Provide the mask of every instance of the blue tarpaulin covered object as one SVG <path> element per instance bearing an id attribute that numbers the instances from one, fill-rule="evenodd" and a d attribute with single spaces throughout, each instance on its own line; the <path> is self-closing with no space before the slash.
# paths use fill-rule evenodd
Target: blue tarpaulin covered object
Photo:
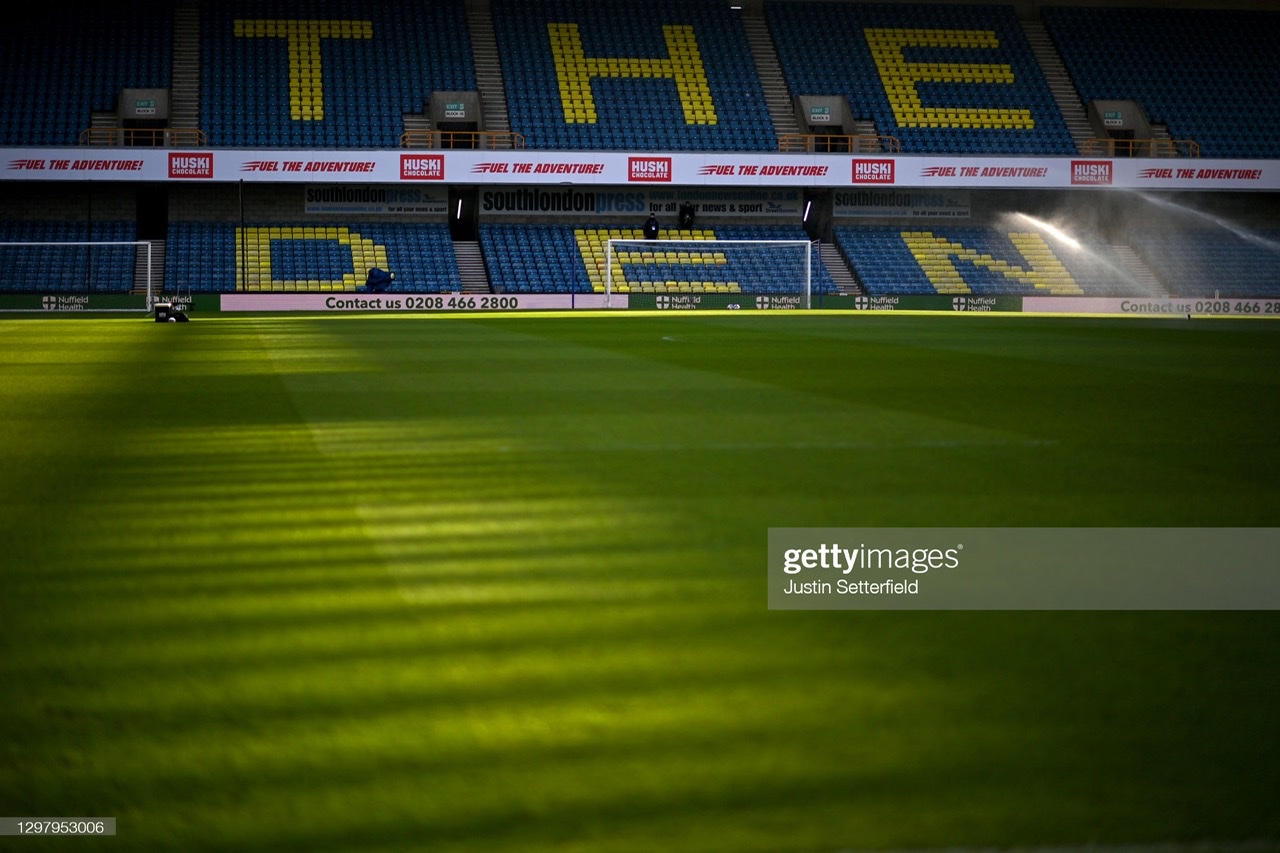
<path id="1" fill-rule="evenodd" d="M 384 292 L 394 278 L 393 274 L 379 268 L 371 268 L 366 281 L 366 287 L 369 292 Z"/>

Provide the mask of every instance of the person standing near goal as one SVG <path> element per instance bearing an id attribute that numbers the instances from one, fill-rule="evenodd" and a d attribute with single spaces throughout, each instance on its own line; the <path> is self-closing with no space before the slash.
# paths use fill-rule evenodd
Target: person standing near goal
<path id="1" fill-rule="evenodd" d="M 695 209 L 693 204 L 688 201 L 681 203 L 679 210 L 679 225 L 682 230 L 691 230 L 693 226 L 695 214 Z"/>
<path id="2" fill-rule="evenodd" d="M 651 212 L 648 219 L 644 225 L 643 231 L 645 239 L 653 240 L 658 238 L 660 227 L 655 214 Z"/>

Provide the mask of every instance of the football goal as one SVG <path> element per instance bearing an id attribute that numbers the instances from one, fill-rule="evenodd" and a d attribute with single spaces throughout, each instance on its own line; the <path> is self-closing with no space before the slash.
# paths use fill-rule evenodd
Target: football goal
<path id="1" fill-rule="evenodd" d="M 607 241 L 603 262 L 605 302 L 609 306 L 615 293 L 701 294 L 703 304 L 733 306 L 749 298 L 756 302 L 776 300 L 778 306 L 811 308 L 814 246 L 807 240 L 732 240 L 632 239 L 612 238 Z"/>
<path id="2" fill-rule="evenodd" d="M 161 287 L 151 241 L 0 241 L 0 294 L 38 294 L 45 297 L 43 308 L 30 310 L 57 310 L 58 305 L 73 298 L 109 296 L 145 296 L 145 301 L 136 299 L 120 300 L 115 308 L 108 299 L 94 306 L 94 311 L 149 312 L 158 298 Z"/>

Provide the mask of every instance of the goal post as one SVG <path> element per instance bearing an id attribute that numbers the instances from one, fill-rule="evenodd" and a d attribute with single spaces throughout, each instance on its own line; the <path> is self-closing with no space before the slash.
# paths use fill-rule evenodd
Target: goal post
<path id="1" fill-rule="evenodd" d="M 607 240 L 603 261 L 605 305 L 611 308 L 614 293 L 701 294 L 713 304 L 722 303 L 727 307 L 747 299 L 781 296 L 796 307 L 808 309 L 812 304 L 814 246 L 809 240 L 653 239 L 611 238 Z"/>
<path id="2" fill-rule="evenodd" d="M 45 307 L 32 309 L 4 309 L 8 311 L 42 311 L 57 310 L 58 301 L 88 297 L 115 297 L 146 296 L 140 308 L 133 300 L 119 300 L 130 305 L 118 307 L 107 303 L 92 306 L 94 311 L 149 313 L 160 298 L 161 285 L 154 264 L 153 241 L 0 241 L 0 293 L 11 295 L 33 294 L 47 298 Z M 47 302 L 48 297 L 55 300 L 52 307 Z"/>

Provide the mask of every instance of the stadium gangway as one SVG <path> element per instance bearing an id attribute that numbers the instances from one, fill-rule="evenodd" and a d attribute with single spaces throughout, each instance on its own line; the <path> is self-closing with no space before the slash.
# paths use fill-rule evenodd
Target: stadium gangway
<path id="1" fill-rule="evenodd" d="M 848 135 L 842 134 L 781 134 L 779 138 L 779 151 L 786 152 L 825 153 L 901 153 L 901 142 L 896 137 L 865 134 Z"/>
<path id="2" fill-rule="evenodd" d="M 1086 156 L 1157 158 L 1174 157 L 1197 158 L 1201 156 L 1199 144 L 1193 140 L 1151 139 L 1127 139 L 1089 138 L 1080 147 L 1080 154 Z"/>
<path id="3" fill-rule="evenodd" d="M 427 149 L 525 149 L 525 139 L 521 134 L 513 132 L 424 130 L 416 129 L 403 132 L 400 137 L 401 148 Z"/>
<path id="4" fill-rule="evenodd" d="M 203 131 L 193 128 L 129 128 L 95 127 L 82 131 L 79 137 L 79 144 L 83 146 L 102 147 L 152 147 L 175 148 L 201 148 L 208 147 L 207 138 Z"/>

